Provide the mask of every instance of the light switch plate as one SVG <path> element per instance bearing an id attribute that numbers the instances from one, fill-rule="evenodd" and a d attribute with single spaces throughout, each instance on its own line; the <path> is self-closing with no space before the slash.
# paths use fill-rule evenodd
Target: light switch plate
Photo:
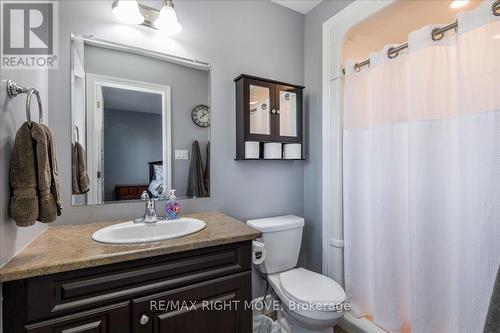
<path id="1" fill-rule="evenodd" d="M 189 159 L 188 150 L 175 150 L 175 160 L 187 160 Z"/>

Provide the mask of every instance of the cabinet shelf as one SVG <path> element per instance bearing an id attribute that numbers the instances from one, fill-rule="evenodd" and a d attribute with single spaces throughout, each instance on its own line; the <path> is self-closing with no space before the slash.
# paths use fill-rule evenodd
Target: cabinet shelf
<path id="1" fill-rule="evenodd" d="M 268 79 L 245 74 L 241 74 L 234 80 L 236 84 L 236 156 L 235 160 L 304 160 L 303 145 L 303 86 Z M 270 148 L 266 156 L 271 156 L 276 158 L 264 158 L 264 148 Z M 279 145 L 264 146 L 269 143 L 278 143 Z M 246 151 L 248 143 L 250 150 Z M 286 156 L 291 158 L 282 158 Z"/>

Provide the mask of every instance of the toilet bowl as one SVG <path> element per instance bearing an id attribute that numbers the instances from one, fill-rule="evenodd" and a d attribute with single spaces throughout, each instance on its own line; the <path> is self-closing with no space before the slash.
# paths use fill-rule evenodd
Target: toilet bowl
<path id="1" fill-rule="evenodd" d="M 273 292 L 282 304 L 281 311 L 278 315 L 284 333 L 304 333 L 333 332 L 333 327 L 343 314 L 342 310 L 346 296 L 342 287 L 330 278 L 303 268 L 296 268 L 304 223 L 304 219 L 293 215 L 283 216 L 247 221 L 247 224 L 261 231 L 263 237 L 259 240 L 264 244 L 265 254 L 264 261 L 260 260 L 256 268 L 266 275 Z"/>

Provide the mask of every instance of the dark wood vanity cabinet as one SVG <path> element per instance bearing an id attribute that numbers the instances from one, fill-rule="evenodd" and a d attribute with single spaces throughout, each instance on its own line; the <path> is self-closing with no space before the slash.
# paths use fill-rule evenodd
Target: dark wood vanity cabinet
<path id="1" fill-rule="evenodd" d="M 245 159 L 245 142 L 255 141 L 261 144 L 274 142 L 283 144 L 292 143 L 303 144 L 303 86 L 242 74 L 235 79 L 236 87 L 236 160 Z M 262 149 L 259 158 L 263 158 Z"/>
<path id="2" fill-rule="evenodd" d="M 8 282 L 3 285 L 4 304 L 3 309 L 4 333 L 166 333 L 176 332 L 189 333 L 207 332 L 228 333 L 250 333 L 252 329 L 252 313 L 248 305 L 251 300 L 251 242 L 230 244 L 102 266 Z"/>
<path id="3" fill-rule="evenodd" d="M 32 324 L 25 325 L 25 332 L 30 333 L 94 333 L 117 332 L 126 333 L 130 332 L 130 328 L 129 313 L 130 309 L 128 301 L 123 303 L 115 304 L 97 309 L 74 314 Z"/>

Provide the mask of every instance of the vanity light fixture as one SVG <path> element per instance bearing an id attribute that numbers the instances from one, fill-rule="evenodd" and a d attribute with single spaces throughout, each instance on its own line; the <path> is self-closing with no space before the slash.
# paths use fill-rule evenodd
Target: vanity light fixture
<path id="1" fill-rule="evenodd" d="M 114 15 L 123 22 L 129 24 L 141 24 L 151 28 L 159 30 L 169 35 L 173 35 L 179 33 L 182 29 L 182 27 L 178 21 L 176 13 L 174 9 L 174 5 L 172 0 L 162 0 L 162 6 L 160 10 L 147 6 L 140 1 L 136 0 L 115 0 L 112 6 Z"/>
<path id="2" fill-rule="evenodd" d="M 144 18 L 140 11 L 137 1 L 124 0 L 120 1 L 121 0 L 115 0 L 112 5 L 112 10 L 114 15 L 120 20 L 126 23 L 131 24 L 140 24 L 144 22 Z"/>
<path id="3" fill-rule="evenodd" d="M 179 33 L 182 29 L 182 26 L 179 24 L 176 13 L 174 9 L 174 5 L 172 0 L 164 0 L 163 8 L 161 8 L 159 16 L 155 22 L 158 29 L 171 35 Z"/>
<path id="4" fill-rule="evenodd" d="M 450 3 L 450 8 L 455 9 L 457 9 L 465 6 L 471 1 L 467 0 L 453 0 L 451 4 Z"/>

